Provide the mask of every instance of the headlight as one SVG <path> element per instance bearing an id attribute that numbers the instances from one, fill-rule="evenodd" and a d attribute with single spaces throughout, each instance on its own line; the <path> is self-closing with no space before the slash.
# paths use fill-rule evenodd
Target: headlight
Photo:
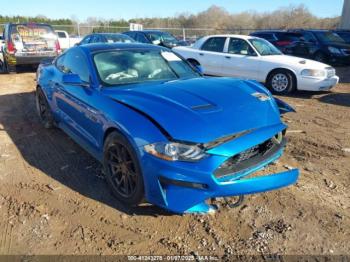
<path id="1" fill-rule="evenodd" d="M 331 53 L 336 54 L 342 54 L 340 49 L 333 47 L 328 47 L 328 49 Z"/>
<path id="2" fill-rule="evenodd" d="M 309 69 L 306 69 L 302 70 L 301 74 L 302 76 L 317 77 L 325 77 L 326 75 L 326 71 L 324 70 Z"/>
<path id="3" fill-rule="evenodd" d="M 150 154 L 159 158 L 170 161 L 198 161 L 206 156 L 204 150 L 197 145 L 191 145 L 174 142 L 160 142 L 158 143 L 151 144 L 144 146 L 145 151 Z"/>

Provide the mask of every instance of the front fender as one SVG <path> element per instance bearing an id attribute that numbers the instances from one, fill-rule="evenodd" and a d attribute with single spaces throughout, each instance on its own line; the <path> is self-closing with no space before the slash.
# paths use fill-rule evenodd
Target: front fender
<path id="1" fill-rule="evenodd" d="M 274 98 L 274 99 L 279 109 L 281 115 L 282 114 L 283 114 L 291 112 L 296 112 L 295 109 L 285 102 L 275 97 Z"/>

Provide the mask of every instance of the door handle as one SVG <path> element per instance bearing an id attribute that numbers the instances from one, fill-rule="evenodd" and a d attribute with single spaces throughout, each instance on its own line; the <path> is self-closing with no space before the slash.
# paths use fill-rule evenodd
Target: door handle
<path id="1" fill-rule="evenodd" d="M 230 59 L 232 58 L 229 56 L 225 56 L 225 58 Z"/>
<path id="2" fill-rule="evenodd" d="M 200 56 L 204 56 L 204 54 L 203 53 L 199 53 Z"/>

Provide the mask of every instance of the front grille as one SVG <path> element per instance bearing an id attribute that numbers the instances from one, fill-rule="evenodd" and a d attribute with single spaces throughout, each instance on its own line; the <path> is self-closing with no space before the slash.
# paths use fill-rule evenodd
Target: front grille
<path id="1" fill-rule="evenodd" d="M 258 145 L 252 147 L 240 153 L 233 156 L 227 160 L 217 168 L 214 174 L 216 178 L 220 178 L 229 175 L 234 175 L 247 169 L 255 166 L 271 157 L 281 149 L 286 144 L 286 140 L 283 136 L 283 139 L 278 143 L 276 138 L 272 138 Z"/>
<path id="2" fill-rule="evenodd" d="M 329 78 L 335 76 L 335 69 L 331 67 L 327 67 L 326 69 L 327 73 L 327 78 Z"/>

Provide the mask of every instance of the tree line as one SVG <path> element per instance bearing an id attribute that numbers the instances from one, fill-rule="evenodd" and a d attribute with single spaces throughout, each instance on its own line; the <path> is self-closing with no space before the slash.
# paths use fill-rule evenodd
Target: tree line
<path id="1" fill-rule="evenodd" d="M 144 28 L 210 28 L 218 30 L 249 29 L 277 29 L 300 28 L 309 28 L 332 29 L 337 27 L 340 21 L 340 17 L 321 18 L 312 13 L 304 4 L 299 5 L 292 5 L 279 8 L 275 11 L 267 12 L 248 11 L 239 13 L 231 13 L 222 7 L 214 5 L 203 11 L 196 14 L 186 13 L 178 14 L 172 17 L 155 18 L 135 18 L 127 20 L 123 19 L 107 19 L 92 17 L 87 18 L 85 21 L 79 21 L 75 17 L 63 19 L 50 19 L 43 15 L 39 15 L 35 17 L 15 16 L 0 16 L 0 24 L 8 22 L 25 22 L 29 21 L 33 22 L 48 23 L 53 25 L 66 26 L 68 31 L 74 31 L 77 29 L 68 29 L 78 24 L 82 27 L 98 27 L 102 28 L 109 27 L 128 27 L 130 23 L 139 23 L 144 25 Z"/>

